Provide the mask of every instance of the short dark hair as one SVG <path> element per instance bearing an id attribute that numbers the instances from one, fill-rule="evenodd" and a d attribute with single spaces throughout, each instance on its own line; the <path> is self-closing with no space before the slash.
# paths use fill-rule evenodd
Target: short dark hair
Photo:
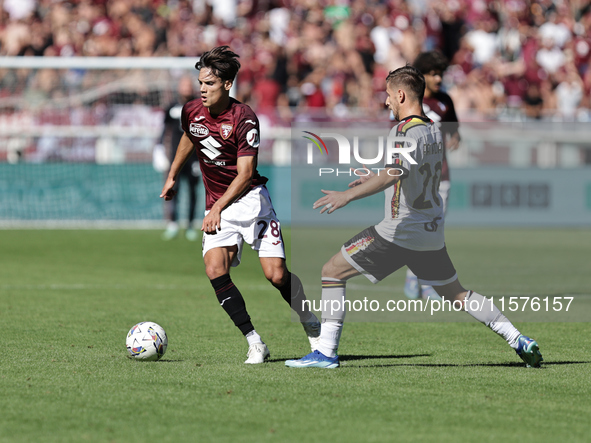
<path id="1" fill-rule="evenodd" d="M 438 71 L 442 73 L 447 69 L 449 64 L 447 59 L 441 52 L 434 50 L 435 51 L 424 52 L 419 54 L 414 61 L 413 66 L 417 68 L 420 72 L 424 74 L 428 74 L 433 71 Z"/>
<path id="2" fill-rule="evenodd" d="M 195 66 L 196 70 L 201 70 L 203 68 L 209 68 L 215 76 L 219 77 L 223 81 L 229 80 L 233 81 L 241 66 L 240 62 L 238 61 L 239 55 L 231 51 L 228 46 L 219 46 L 208 51 L 203 54 Z"/>
<path id="3" fill-rule="evenodd" d="M 407 65 L 390 72 L 386 78 L 386 82 L 390 87 L 401 86 L 405 89 L 405 91 L 416 98 L 420 102 L 422 102 L 425 89 L 425 79 L 422 73 L 416 68 L 410 65 Z"/>

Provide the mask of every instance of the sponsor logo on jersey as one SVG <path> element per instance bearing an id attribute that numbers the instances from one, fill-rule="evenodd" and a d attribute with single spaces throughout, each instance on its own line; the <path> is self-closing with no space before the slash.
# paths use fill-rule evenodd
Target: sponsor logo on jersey
<path id="1" fill-rule="evenodd" d="M 219 149 L 222 145 L 216 140 L 211 136 L 210 136 L 205 139 L 199 142 L 205 147 L 199 150 L 211 160 L 213 160 L 217 157 L 221 155 L 221 151 Z"/>
<path id="2" fill-rule="evenodd" d="M 435 217 L 431 222 L 425 223 L 424 222 L 424 227 L 425 231 L 430 232 L 437 232 L 438 226 L 438 221 L 441 220 L 441 217 Z"/>
<path id="3" fill-rule="evenodd" d="M 223 123 L 225 124 L 221 124 L 220 129 L 220 134 L 224 140 L 228 139 L 232 133 L 233 129 L 233 125 L 231 124 L 227 124 Z"/>
<path id="4" fill-rule="evenodd" d="M 204 159 L 204 163 L 217 166 L 226 166 L 226 161 L 216 161 Z"/>
<path id="5" fill-rule="evenodd" d="M 205 126 L 202 124 L 195 123 L 191 123 L 189 128 L 191 134 L 197 137 L 204 137 L 208 135 L 209 135 L 209 129 Z"/>
<path id="6" fill-rule="evenodd" d="M 253 128 L 247 133 L 246 137 L 247 143 L 251 146 L 255 148 L 258 148 L 260 144 L 259 134 L 257 129 Z"/>
<path id="7" fill-rule="evenodd" d="M 195 117 L 194 120 L 196 121 L 200 121 L 200 120 L 205 118 L 205 116 L 197 116 L 199 117 Z"/>

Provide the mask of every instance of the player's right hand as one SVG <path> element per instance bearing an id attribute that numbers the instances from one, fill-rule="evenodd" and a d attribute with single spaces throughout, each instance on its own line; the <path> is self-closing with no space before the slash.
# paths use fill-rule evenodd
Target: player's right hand
<path id="1" fill-rule="evenodd" d="M 320 191 L 326 195 L 317 200 L 313 205 L 313 210 L 322 207 L 320 214 L 325 213 L 330 214 L 336 210 L 345 206 L 349 203 L 346 192 L 333 191 L 327 190 L 322 190 Z"/>
<path id="2" fill-rule="evenodd" d="M 164 198 L 165 201 L 169 201 L 173 199 L 177 192 L 174 188 L 175 182 L 177 182 L 169 177 L 167 179 L 160 195 L 160 198 Z"/>

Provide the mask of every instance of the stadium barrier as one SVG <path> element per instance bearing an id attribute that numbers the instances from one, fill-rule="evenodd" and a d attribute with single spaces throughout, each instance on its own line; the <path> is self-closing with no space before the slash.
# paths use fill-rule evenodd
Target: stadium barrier
<path id="1" fill-rule="evenodd" d="M 152 227 L 164 225 L 162 203 L 158 197 L 164 177 L 152 169 L 152 151 L 161 134 L 164 108 L 172 101 L 179 79 L 186 74 L 195 75 L 195 58 L 122 58 L 2 57 L 0 63 L 0 227 L 119 227 L 123 226 Z M 591 137 L 585 124 L 533 122 L 516 126 L 501 122 L 471 123 L 463 122 L 460 129 L 463 139 L 461 149 L 449 154 L 453 182 L 447 224 L 588 225 L 591 189 L 588 178 L 591 161 Z M 270 180 L 270 192 L 279 214 L 286 224 L 310 212 L 310 202 L 327 183 L 305 175 L 291 173 L 293 140 L 301 138 L 293 129 L 273 116 L 261 113 L 260 169 Z M 332 120 L 343 126 L 362 117 L 363 110 L 350 110 L 347 116 L 335 116 L 324 110 L 319 110 L 320 115 L 290 110 L 298 121 Z M 381 198 L 376 196 L 356 205 L 363 205 L 365 221 L 376 204 L 374 220 L 382 214 Z M 312 214 L 304 216 L 303 223 L 323 223 L 327 220 Z M 343 219 L 355 224 L 361 221 L 352 213 Z"/>

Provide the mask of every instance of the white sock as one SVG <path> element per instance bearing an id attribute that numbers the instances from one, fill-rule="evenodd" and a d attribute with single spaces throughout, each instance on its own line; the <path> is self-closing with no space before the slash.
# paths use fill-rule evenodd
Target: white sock
<path id="1" fill-rule="evenodd" d="M 406 276 L 408 278 L 416 277 L 416 275 L 410 270 L 411 269 L 407 267 Z"/>
<path id="2" fill-rule="evenodd" d="M 328 357 L 336 357 L 344 320 L 346 313 L 344 303 L 346 295 L 346 282 L 339 279 L 324 277 L 322 279 L 322 324 L 319 343 L 316 349 Z"/>
<path id="3" fill-rule="evenodd" d="M 504 338 L 512 348 L 517 349 L 517 340 L 521 334 L 515 327 L 501 312 L 491 301 L 480 294 L 473 291 L 469 291 L 465 299 L 465 308 L 466 312 Z"/>
<path id="4" fill-rule="evenodd" d="M 320 339 L 317 346 L 317 350 L 326 356 L 331 357 L 336 357 L 342 331 L 343 324 L 342 322 L 327 320 L 323 320 L 321 330 Z"/>
<path id="5" fill-rule="evenodd" d="M 263 344 L 263 342 L 259 334 L 254 330 L 250 332 L 245 336 L 248 342 L 249 346 L 253 344 Z"/>

